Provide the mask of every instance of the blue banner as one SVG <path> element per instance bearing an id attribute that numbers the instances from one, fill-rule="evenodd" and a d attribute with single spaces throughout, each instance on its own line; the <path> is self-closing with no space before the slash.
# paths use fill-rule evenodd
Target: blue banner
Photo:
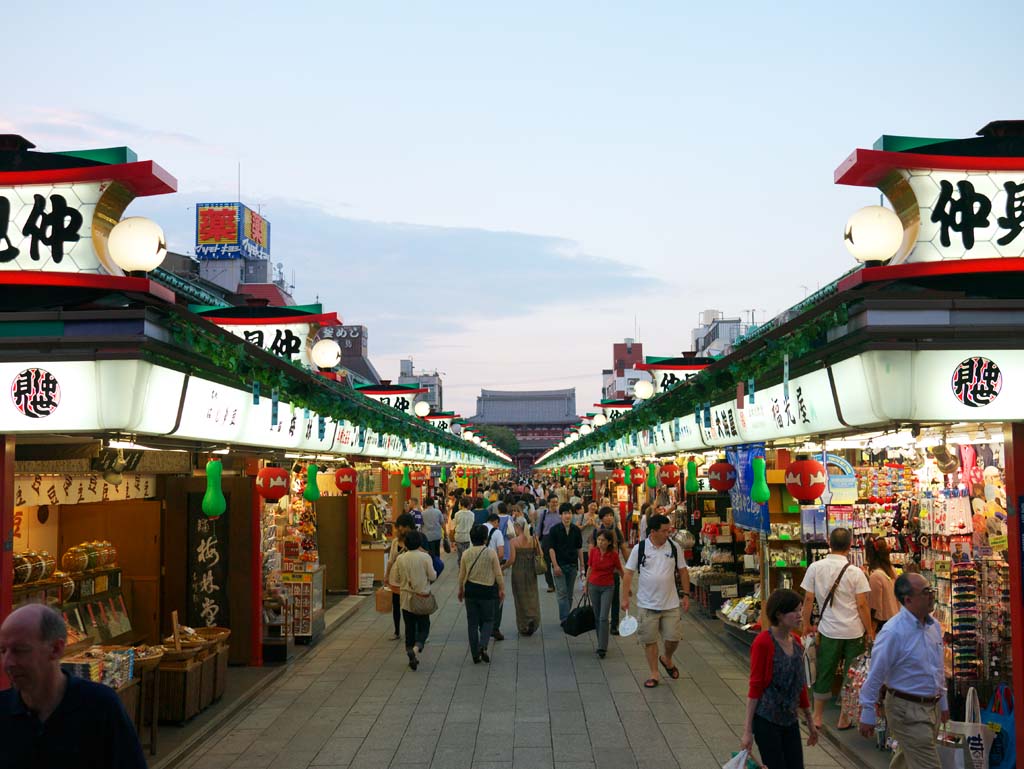
<path id="1" fill-rule="evenodd" d="M 763 443 L 746 445 L 726 450 L 726 460 L 735 467 L 737 477 L 735 485 L 729 492 L 732 508 L 734 523 L 741 528 L 767 533 L 770 531 L 768 505 L 755 504 L 750 497 L 753 480 L 752 460 L 757 457 L 765 458 L 765 447 Z"/>

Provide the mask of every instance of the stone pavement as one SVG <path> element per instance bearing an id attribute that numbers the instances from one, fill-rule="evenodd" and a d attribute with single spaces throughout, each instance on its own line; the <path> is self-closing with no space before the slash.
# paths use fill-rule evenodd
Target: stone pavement
<path id="1" fill-rule="evenodd" d="M 447 568 L 435 587 L 441 610 L 433 616 L 430 637 L 417 672 L 408 669 L 402 641 L 391 641 L 391 616 L 374 613 L 372 602 L 331 633 L 232 720 L 178 765 L 187 769 L 344 767 L 357 769 L 718 769 L 737 747 L 744 717 L 747 671 L 701 623 L 687 618 L 685 639 L 675 657 L 683 676 L 649 691 L 641 688 L 648 672 L 637 640 L 614 638 L 605 660 L 596 658 L 594 633 L 574 639 L 564 635 L 558 624 L 554 596 L 541 589 L 542 631 L 529 638 L 518 638 L 510 589 L 507 597 L 502 628 L 507 640 L 492 645 L 491 663 L 473 664 L 468 652 L 464 607 L 455 599 L 456 559 L 449 555 Z M 828 745 L 804 749 L 806 765 L 831 769 L 853 766 Z"/>

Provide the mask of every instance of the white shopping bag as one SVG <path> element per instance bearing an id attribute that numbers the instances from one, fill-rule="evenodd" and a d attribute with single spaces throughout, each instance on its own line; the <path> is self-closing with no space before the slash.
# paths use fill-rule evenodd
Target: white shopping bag
<path id="1" fill-rule="evenodd" d="M 972 687 L 969 691 L 966 699 L 965 722 L 950 721 L 940 726 L 938 737 L 938 750 L 943 769 L 988 769 L 990 749 L 996 734 L 986 725 L 981 722 L 981 709 L 976 690 Z"/>
<path id="2" fill-rule="evenodd" d="M 745 769 L 748 757 L 750 752 L 746 750 L 742 750 L 737 753 L 727 762 L 723 765 L 722 769 Z"/>

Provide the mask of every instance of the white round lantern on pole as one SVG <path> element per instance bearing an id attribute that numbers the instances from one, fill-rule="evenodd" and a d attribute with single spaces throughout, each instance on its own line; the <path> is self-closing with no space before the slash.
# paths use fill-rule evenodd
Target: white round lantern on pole
<path id="1" fill-rule="evenodd" d="M 904 236 L 903 225 L 898 215 L 890 209 L 882 206 L 868 206 L 854 213 L 847 222 L 844 237 L 844 244 L 857 261 L 862 262 L 877 261 L 881 262 L 888 261 L 896 254 L 903 242 Z"/>
<path id="2" fill-rule="evenodd" d="M 651 398 L 654 394 L 654 386 L 652 382 L 645 379 L 640 379 L 634 385 L 634 394 L 637 399 L 644 400 Z"/>
<path id="3" fill-rule="evenodd" d="M 583 424 L 579 429 L 580 434 L 584 436 L 591 434 L 593 431 L 593 427 L 588 424 Z"/>
<path id="4" fill-rule="evenodd" d="M 148 272 L 160 266 L 166 256 L 167 250 L 163 230 L 156 222 L 144 217 L 129 217 L 118 222 L 109 233 L 107 241 L 107 249 L 114 262 L 126 273 L 137 272 Z"/>
<path id="5" fill-rule="evenodd" d="M 602 413 L 600 413 L 595 415 L 592 421 L 594 427 L 602 427 L 608 423 L 608 418 Z"/>
<path id="6" fill-rule="evenodd" d="M 429 403 L 425 401 L 418 401 L 414 406 L 414 412 L 417 417 L 424 418 L 429 415 L 431 411 L 431 407 Z"/>
<path id="7" fill-rule="evenodd" d="M 341 349 L 337 342 L 332 339 L 322 339 L 314 344 L 311 352 L 311 356 L 314 364 L 321 369 L 332 369 L 340 363 L 341 357 Z"/>

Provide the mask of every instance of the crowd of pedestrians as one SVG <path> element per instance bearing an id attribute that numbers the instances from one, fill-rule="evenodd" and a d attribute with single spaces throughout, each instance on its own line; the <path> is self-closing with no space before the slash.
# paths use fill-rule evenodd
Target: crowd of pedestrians
<path id="1" fill-rule="evenodd" d="M 400 638 L 400 617 L 405 623 L 405 643 L 410 667 L 415 670 L 429 634 L 429 615 L 417 618 L 413 603 L 430 606 L 430 583 L 438 576 L 431 560 L 444 550 L 454 552 L 459 566 L 457 596 L 465 605 L 469 648 L 473 663 L 489 662 L 493 643 L 504 639 L 501 628 L 507 574 L 515 604 L 515 623 L 520 637 L 532 636 L 540 627 L 539 577 L 557 597 L 559 621 L 565 625 L 578 595 L 586 595 L 594 608 L 597 656 L 604 659 L 622 618 L 635 605 L 636 637 L 644 649 L 649 675 L 642 686 L 653 690 L 663 678 L 681 678 L 674 658 L 683 634 L 682 614 L 690 609 L 690 581 L 685 555 L 673 539 L 674 522 L 653 505 L 643 506 L 639 531 L 632 538 L 609 499 L 594 500 L 570 483 L 539 483 L 523 478 L 473 495 L 457 490 L 440 501 L 427 498 L 419 518 L 406 513 L 397 518 L 385 582 L 394 592 L 395 639 Z M 809 565 L 800 587 L 803 594 L 787 589 L 774 590 L 765 603 L 766 625 L 752 645 L 747 711 L 740 749 L 750 750 L 756 745 L 763 765 L 776 769 L 803 769 L 800 714 L 808 730 L 807 745 L 816 744 L 837 676 L 874 645 L 870 674 L 861 691 L 860 732 L 870 737 L 883 706 L 891 732 L 898 738 L 901 767 L 938 767 L 933 736 L 939 722 L 950 718 L 944 692 L 941 628 L 931 616 L 935 595 L 920 573 L 896 574 L 883 539 L 867 542 L 867 570 L 850 563 L 851 531 L 839 527 L 831 533 L 828 556 Z M 809 644 L 816 646 L 816 675 L 807 681 L 804 651 Z M 858 726 L 842 715 L 836 729 Z"/>

